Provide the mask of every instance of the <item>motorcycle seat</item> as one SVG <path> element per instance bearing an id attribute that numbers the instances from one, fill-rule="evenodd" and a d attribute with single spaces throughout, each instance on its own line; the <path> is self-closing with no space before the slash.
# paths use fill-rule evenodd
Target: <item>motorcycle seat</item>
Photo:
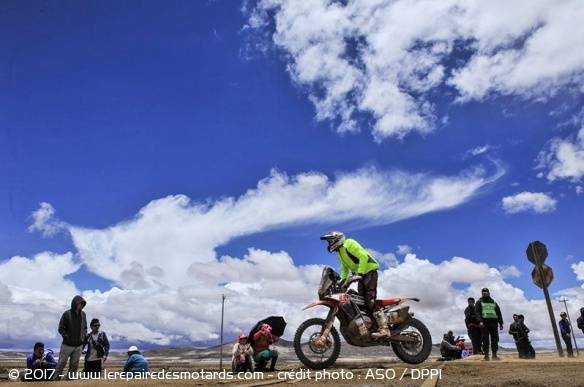
<path id="1" fill-rule="evenodd" d="M 379 305 L 384 307 L 389 306 L 396 304 L 398 304 L 401 300 L 401 298 L 393 298 L 389 299 L 377 299 L 376 302 Z"/>

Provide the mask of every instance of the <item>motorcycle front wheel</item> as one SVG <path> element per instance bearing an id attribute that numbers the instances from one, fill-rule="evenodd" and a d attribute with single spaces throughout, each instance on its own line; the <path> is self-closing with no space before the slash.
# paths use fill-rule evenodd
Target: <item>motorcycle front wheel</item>
<path id="1" fill-rule="evenodd" d="M 313 369 L 324 369 L 333 365 L 339 356 L 341 347 L 339 334 L 334 326 L 332 327 L 328 337 L 324 338 L 322 336 L 326 320 L 319 318 L 313 318 L 303 322 L 298 328 L 294 337 L 294 350 L 299 360 L 306 366 Z"/>
<path id="2" fill-rule="evenodd" d="M 400 330 L 400 334 L 415 339 L 415 341 L 401 342 L 392 342 L 391 345 L 394 352 L 399 359 L 409 364 L 418 364 L 424 362 L 430 355 L 432 348 L 431 336 L 427 327 L 418 319 L 411 317 L 404 322 L 396 325 L 391 330 Z"/>

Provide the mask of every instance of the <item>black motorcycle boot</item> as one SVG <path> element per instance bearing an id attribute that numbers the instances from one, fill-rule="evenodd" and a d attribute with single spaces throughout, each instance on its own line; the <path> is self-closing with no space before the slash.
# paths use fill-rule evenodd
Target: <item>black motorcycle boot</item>
<path id="1" fill-rule="evenodd" d="M 277 357 L 272 357 L 270 366 L 269 371 L 275 371 L 275 365 L 277 361 L 278 357 L 276 356 Z"/>
<path id="2" fill-rule="evenodd" d="M 259 361 L 260 362 L 257 362 L 255 367 L 255 371 L 258 372 L 262 371 L 265 367 L 267 363 L 267 359 L 263 357 L 261 357 Z"/>

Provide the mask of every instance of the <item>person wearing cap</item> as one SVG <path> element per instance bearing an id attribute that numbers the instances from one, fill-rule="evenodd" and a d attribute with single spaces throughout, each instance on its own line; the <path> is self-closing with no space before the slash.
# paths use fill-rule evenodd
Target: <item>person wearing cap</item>
<path id="1" fill-rule="evenodd" d="M 582 330 L 583 334 L 584 332 L 584 308 L 583 306 L 580 310 L 580 317 L 577 318 L 577 324 L 578 328 Z"/>
<path id="2" fill-rule="evenodd" d="M 123 371 L 125 373 L 131 373 L 135 375 L 148 373 L 148 364 L 147 360 L 141 353 L 136 346 L 130 346 L 127 352 L 128 358 L 124 366 Z"/>
<path id="3" fill-rule="evenodd" d="M 248 337 L 245 333 L 241 333 L 238 338 L 238 340 L 235 344 L 232 351 L 232 371 L 236 373 L 241 372 L 252 372 L 253 369 L 252 364 L 253 349 L 248 341 Z"/>
<path id="4" fill-rule="evenodd" d="M 480 320 L 477 314 L 475 306 L 475 300 L 473 297 L 469 297 L 467 300 L 468 305 L 464 311 L 465 317 L 465 324 L 467 328 L 467 332 L 471 341 L 473 350 L 473 354 L 484 355 L 482 348 L 482 331 L 480 325 L 479 326 Z"/>
<path id="5" fill-rule="evenodd" d="M 571 329 L 569 320 L 567 320 L 567 316 L 566 312 L 561 312 L 560 315 L 561 319 L 559 322 L 559 326 L 561 335 L 566 345 L 567 353 L 569 358 L 574 358 L 572 344 Z"/>
<path id="6" fill-rule="evenodd" d="M 497 356 L 499 337 L 497 326 L 499 324 L 499 330 L 503 330 L 503 318 L 498 304 L 491 298 L 489 289 L 485 287 L 481 291 L 481 298 L 477 301 L 475 306 L 479 320 L 479 325 L 482 330 L 482 343 L 485 361 L 489 361 L 489 345 L 492 351 L 493 360 L 499 360 L 501 359 Z"/>

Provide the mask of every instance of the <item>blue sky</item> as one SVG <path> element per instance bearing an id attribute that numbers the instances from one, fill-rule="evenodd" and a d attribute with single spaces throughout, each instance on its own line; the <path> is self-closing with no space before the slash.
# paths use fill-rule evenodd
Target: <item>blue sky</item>
<path id="1" fill-rule="evenodd" d="M 0 301 L 6 313 L 0 318 L 0 346 L 26 348 L 39 338 L 57 347 L 56 322 L 75 294 L 86 297 L 88 318 L 100 317 L 104 329 L 119 344 L 207 346 L 219 342 L 221 294 L 227 295 L 225 330 L 228 340 L 268 314 L 283 314 L 289 322 L 288 340 L 302 320 L 325 310 L 299 311 L 314 298 L 322 265 L 339 266 L 318 237 L 331 230 L 342 230 L 372 252 L 381 263 L 379 292 L 381 297 L 416 296 L 423 300 L 413 307 L 438 342 L 445 328 L 464 334 L 462 311 L 469 296 L 478 297 L 482 287 L 488 285 L 509 323 L 512 313 L 524 313 L 534 340 L 549 346 L 550 327 L 541 290 L 533 285 L 525 250 L 532 240 L 545 242 L 555 277 L 550 287 L 556 316 L 564 305 L 555 300 L 566 295 L 573 320 L 584 303 L 584 249 L 581 234 L 584 163 L 584 65 L 582 9 L 578 1 L 532 1 L 473 3 L 459 1 L 400 0 L 395 2 L 347 1 L 284 2 L 274 1 L 100 1 L 2 1 L 0 7 Z"/>

